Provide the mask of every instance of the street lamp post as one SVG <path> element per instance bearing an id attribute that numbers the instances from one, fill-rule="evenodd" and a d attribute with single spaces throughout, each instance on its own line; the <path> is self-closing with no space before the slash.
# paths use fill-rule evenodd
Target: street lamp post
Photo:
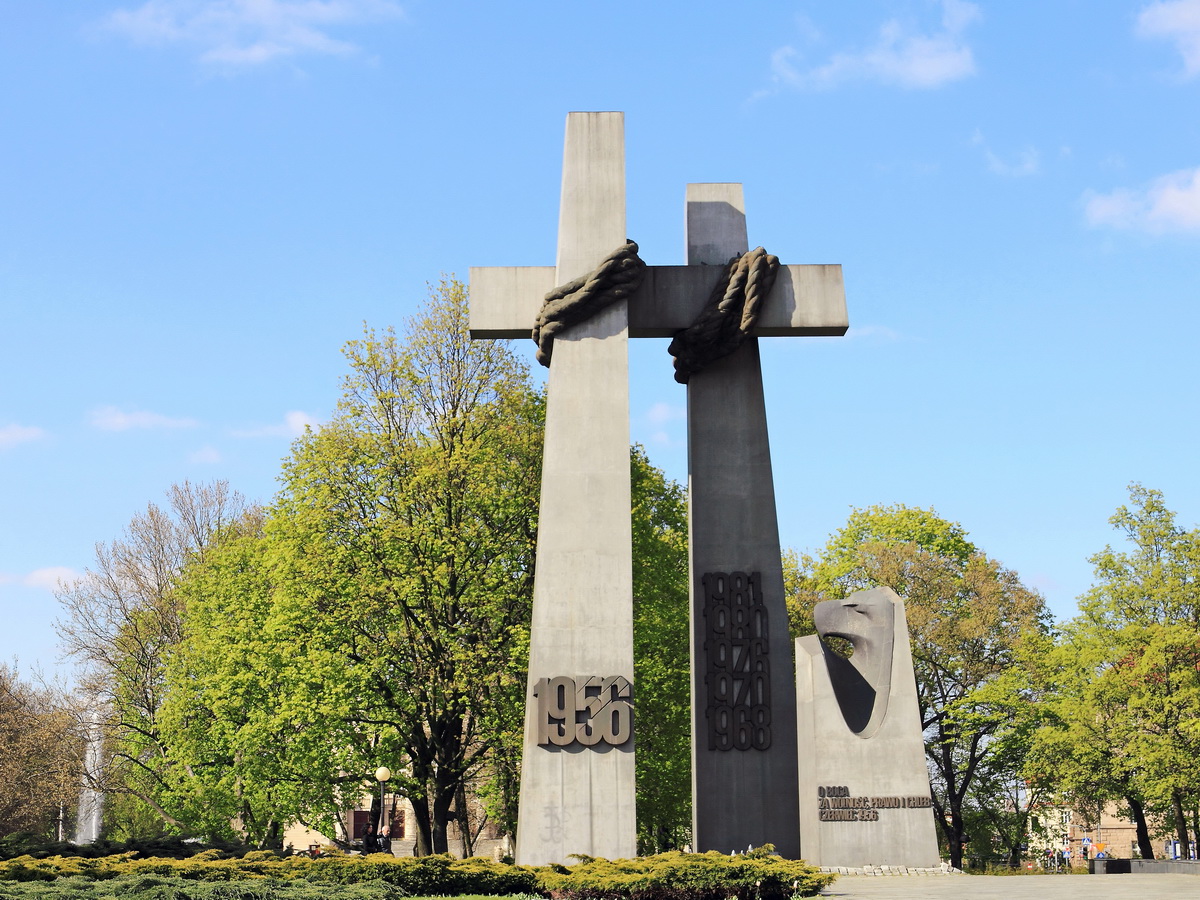
<path id="1" fill-rule="evenodd" d="M 384 823 L 384 788 L 385 784 L 391 777 L 391 770 L 385 766 L 381 766 L 375 771 L 375 776 L 380 785 L 380 796 L 379 819 L 376 828 L 376 834 L 382 834 Z"/>

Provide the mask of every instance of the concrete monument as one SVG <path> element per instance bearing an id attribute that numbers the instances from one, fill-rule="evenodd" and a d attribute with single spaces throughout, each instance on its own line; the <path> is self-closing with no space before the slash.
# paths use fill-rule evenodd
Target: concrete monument
<path id="1" fill-rule="evenodd" d="M 856 592 L 845 599 L 820 602 L 813 611 L 817 634 L 796 640 L 797 717 L 799 738 L 800 826 L 803 856 L 811 865 L 857 867 L 872 865 L 936 867 L 939 860 L 914 673 L 903 601 L 889 588 Z M 848 659 L 836 652 L 827 639 L 832 637 L 848 640 L 853 651 Z"/>
<path id="2" fill-rule="evenodd" d="M 702 265 L 642 267 L 634 245 L 625 242 L 623 117 L 621 113 L 571 113 L 567 118 L 557 267 L 471 268 L 471 336 L 478 338 L 527 338 L 536 327 L 540 359 L 550 367 L 520 805 L 516 857 L 523 864 L 567 863 L 570 853 L 622 858 L 635 854 L 631 566 L 627 337 L 671 337 L 696 322 L 724 268 Z M 841 270 L 836 266 L 783 266 L 756 322 L 754 334 L 841 334 L 846 330 Z M 762 591 L 757 558 L 742 555 L 730 566 L 728 584 L 738 591 Z M 743 754 L 744 725 L 734 720 L 735 753 Z M 757 842 L 758 829 L 738 838 L 738 847 Z M 730 520 L 730 533 L 745 527 L 745 521 Z M 770 627 L 787 626 L 780 613 Z M 793 790 L 793 783 L 775 787 L 775 792 Z M 766 723 L 759 721 L 759 744 Z"/>

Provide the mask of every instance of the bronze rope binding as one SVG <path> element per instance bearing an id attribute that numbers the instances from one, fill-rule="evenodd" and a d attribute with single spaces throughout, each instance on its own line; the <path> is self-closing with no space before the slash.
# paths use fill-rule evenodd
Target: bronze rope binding
<path id="1" fill-rule="evenodd" d="M 762 304 L 772 289 L 780 264 L 778 258 L 767 253 L 761 246 L 731 259 L 714 288 L 706 305 L 691 326 L 676 333 L 667 351 L 675 358 L 675 381 L 685 385 L 692 375 L 714 362 L 734 352 L 753 332 Z"/>
<path id="2" fill-rule="evenodd" d="M 554 336 L 563 329 L 584 321 L 618 300 L 630 297 L 641 284 L 646 266 L 638 255 L 638 244 L 628 239 L 625 244 L 610 253 L 593 272 L 558 287 L 547 294 L 533 329 L 532 338 L 539 347 L 535 358 L 544 366 L 550 366 Z"/>

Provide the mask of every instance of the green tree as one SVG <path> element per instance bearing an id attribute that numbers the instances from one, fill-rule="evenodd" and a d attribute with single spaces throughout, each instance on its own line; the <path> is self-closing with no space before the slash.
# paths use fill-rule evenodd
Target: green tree
<path id="1" fill-rule="evenodd" d="M 1040 717 L 1023 764 L 1023 775 L 1035 788 L 1086 814 L 1109 801 L 1119 802 L 1134 822 L 1140 854 L 1146 859 L 1154 856 L 1147 816 L 1147 800 L 1143 790 L 1144 760 L 1130 753 L 1132 722 L 1128 713 L 1128 694 L 1118 680 L 1104 676 L 1108 651 L 1092 629 L 1074 622 L 1021 648 L 1019 665 L 1013 670 L 1036 696 Z"/>
<path id="2" fill-rule="evenodd" d="M 479 795 L 504 832 L 516 831 L 543 410 L 525 367 L 505 345 L 468 340 L 465 288 L 452 280 L 443 282 L 403 337 L 369 331 L 345 348 L 351 371 L 333 421 L 299 439 L 284 464 L 282 491 L 265 515 L 247 515 L 223 529 L 203 556 L 194 558 L 174 595 L 183 601 L 181 642 L 172 645 L 161 720 L 170 739 L 162 785 L 180 819 L 207 833 L 273 844 L 287 818 L 333 834 L 340 814 L 369 790 L 376 765 L 393 768 L 392 788 L 408 798 L 416 811 L 417 853 L 444 852 L 452 818 L 468 845 L 480 823 L 467 820 L 467 790 Z M 686 514 L 683 490 L 632 448 L 639 815 L 643 845 L 664 848 L 686 842 L 690 816 Z"/>
<path id="3" fill-rule="evenodd" d="M 223 530 L 207 554 L 188 568 L 177 590 L 184 603 L 184 636 L 169 658 L 166 698 L 158 717 L 169 746 L 167 788 L 173 792 L 171 805 L 192 830 L 214 838 L 236 838 L 264 846 L 280 846 L 282 829 L 291 820 L 333 832 L 337 811 L 358 800 L 359 778 L 342 775 L 337 768 L 352 762 L 339 732 L 326 726 L 344 717 L 344 710 L 336 705 L 343 695 L 297 689 L 301 686 L 317 686 L 328 674 L 296 651 L 285 608 L 277 608 L 272 555 L 264 532 L 265 514 L 256 510 Z"/>
<path id="4" fill-rule="evenodd" d="M 1065 751 L 1086 759 L 1097 745 L 1105 748 L 1105 760 L 1094 763 L 1101 782 L 1093 789 L 1102 796 L 1121 797 L 1138 823 L 1143 855 L 1150 855 L 1145 809 L 1167 821 L 1182 846 L 1188 846 L 1188 818 L 1193 836 L 1200 832 L 1200 653 L 1200 530 L 1179 527 L 1161 492 L 1134 483 L 1129 486 L 1130 503 L 1119 507 L 1109 521 L 1123 536 L 1129 549 L 1117 550 L 1110 546 L 1092 557 L 1095 583 L 1080 599 L 1080 615 L 1064 629 L 1065 661 L 1051 697 L 1062 707 L 1058 720 L 1041 735 L 1046 742 L 1057 741 Z M 1046 767 L 1075 790 L 1088 785 L 1061 760 L 1057 769 L 1047 761 Z"/>
<path id="5" fill-rule="evenodd" d="M 854 591 L 879 585 L 890 587 L 905 599 L 927 756 L 930 769 L 934 811 L 953 865 L 961 867 L 967 833 L 966 820 L 973 808 L 973 799 L 998 793 L 997 779 L 1011 775 L 999 761 L 1014 752 L 1008 697 L 997 696 L 998 688 L 984 691 L 1013 664 L 1017 647 L 1024 636 L 1044 629 L 1047 615 L 1041 595 L 1023 586 L 1018 576 L 978 550 L 959 524 L 939 518 L 934 511 L 896 505 L 853 510 L 845 526 L 832 535 L 818 557 L 786 556 L 789 615 L 793 634 L 813 633 L 811 610 L 820 600 L 844 598 Z"/>
<path id="6" fill-rule="evenodd" d="M 523 680 L 532 585 L 536 498 L 540 480 L 541 398 L 530 386 L 527 369 L 504 344 L 469 340 L 465 288 L 456 281 L 443 281 L 423 314 L 410 322 L 403 345 L 390 333 L 350 343 L 346 352 L 352 369 L 333 422 L 299 440 L 284 468 L 284 486 L 267 529 L 277 547 L 283 601 L 301 614 L 291 621 L 311 657 L 342 659 L 341 689 L 355 699 L 348 710 L 365 774 L 389 759 L 406 761 L 400 786 L 415 810 L 419 852 L 445 853 L 451 811 L 465 784 L 488 764 L 497 735 L 517 727 L 512 692 Z"/>
<path id="7" fill-rule="evenodd" d="M 376 767 L 385 763 L 395 772 L 390 786 L 413 804 L 418 854 L 445 852 L 453 817 L 469 841 L 465 788 L 490 777 L 492 812 L 509 828 L 515 815 L 516 768 L 528 643 L 543 405 L 523 363 L 503 343 L 469 340 L 465 287 L 444 279 L 402 337 L 368 330 L 344 349 L 351 369 L 333 420 L 297 440 L 283 466 L 282 487 L 261 532 L 234 546 L 220 567 L 198 570 L 188 609 L 196 618 L 178 679 L 182 695 L 198 682 L 207 690 L 176 717 L 177 726 L 195 736 L 186 765 L 194 770 L 205 758 L 214 762 L 211 781 L 229 809 L 231 794 L 250 801 L 239 815 L 271 807 L 328 830 L 348 792 L 360 796 L 371 788 Z"/>
<path id="8" fill-rule="evenodd" d="M 689 610 L 686 500 L 683 488 L 651 464 L 643 448 L 635 446 L 631 452 L 635 675 L 638 850 L 645 854 L 680 848 L 689 841 L 691 820 L 690 696 Z"/>
<path id="9" fill-rule="evenodd" d="M 172 485 L 167 509 L 151 503 L 144 513 L 134 516 L 122 537 L 96 546 L 96 565 L 55 593 L 65 615 L 55 624 L 64 649 L 79 665 L 79 687 L 84 697 L 78 725 L 82 734 L 94 715 L 101 725 L 107 760 L 93 787 L 109 795 L 128 795 L 124 802 L 109 804 L 110 812 L 128 810 L 138 819 L 146 818 L 132 811 L 141 804 L 154 811 L 162 826 L 186 830 L 186 824 L 163 801 L 172 788 L 167 760 L 170 748 L 161 730 L 160 711 L 165 695 L 167 658 L 182 636 L 182 603 L 176 589 L 185 565 L 204 557 L 216 532 L 247 509 L 244 499 L 223 480 L 209 485 Z M 105 827 L 123 828 L 110 818 Z"/>

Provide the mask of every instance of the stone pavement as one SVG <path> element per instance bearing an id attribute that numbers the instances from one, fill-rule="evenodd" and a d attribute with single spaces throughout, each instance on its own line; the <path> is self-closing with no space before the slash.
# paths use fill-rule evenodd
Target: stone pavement
<path id="1" fill-rule="evenodd" d="M 838 880 L 818 896 L 842 900 L 893 900 L 922 900 L 926 898 L 949 898 L 965 900 L 1130 900 L 1135 897 L 1139 900 L 1197 900 L 1200 896 L 1200 877 L 1189 875 L 1156 874 L 1100 875 L 1057 875 L 1002 876 L 943 875 L 882 877 L 872 876 L 839 876 Z"/>

